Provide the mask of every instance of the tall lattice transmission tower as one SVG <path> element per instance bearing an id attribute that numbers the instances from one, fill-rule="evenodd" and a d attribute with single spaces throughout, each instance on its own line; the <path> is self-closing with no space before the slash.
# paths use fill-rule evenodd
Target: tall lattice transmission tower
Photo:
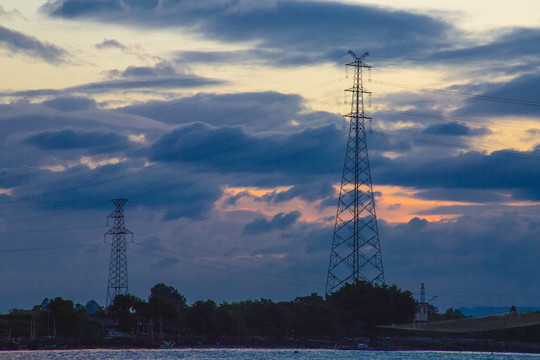
<path id="1" fill-rule="evenodd" d="M 105 233 L 105 242 L 108 236 L 112 236 L 111 249 L 111 253 L 109 270 L 108 283 L 106 302 L 106 307 L 112 304 L 116 296 L 120 294 L 124 295 L 128 293 L 128 279 L 127 256 L 127 252 L 126 235 L 131 235 L 133 240 L 133 233 L 125 227 L 124 208 L 127 199 L 113 199 L 112 201 L 116 207 L 114 212 L 107 217 L 107 226 L 110 218 L 114 219 L 114 223 L 111 229 Z"/>
<path id="2" fill-rule="evenodd" d="M 326 295 L 330 294 L 345 284 L 360 281 L 366 281 L 379 284 L 385 284 L 382 257 L 380 247 L 377 221 L 368 154 L 365 125 L 366 121 L 373 119 L 364 112 L 364 94 L 371 94 L 363 87 L 363 70 L 372 68 L 363 61 L 368 56 L 367 52 L 358 58 L 350 49 L 349 53 L 355 60 L 346 64 L 354 69 L 354 78 L 352 88 L 345 90 L 352 93 L 351 112 L 345 116 L 350 118 L 350 126 L 336 216 L 335 225 L 326 286 Z"/>

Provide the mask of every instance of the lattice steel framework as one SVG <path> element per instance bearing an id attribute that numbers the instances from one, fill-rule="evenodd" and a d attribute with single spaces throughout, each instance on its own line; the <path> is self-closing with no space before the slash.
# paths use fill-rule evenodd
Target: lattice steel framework
<path id="1" fill-rule="evenodd" d="M 127 199 L 113 199 L 112 201 L 116 207 L 114 212 L 107 217 L 107 225 L 109 225 L 109 219 L 114 219 L 114 224 L 111 229 L 105 233 L 105 242 L 108 236 L 112 236 L 110 265 L 109 270 L 106 306 L 107 307 L 113 303 L 115 297 L 120 294 L 124 295 L 128 293 L 128 279 L 127 252 L 126 235 L 131 235 L 133 240 L 133 233 L 125 227 L 124 208 Z"/>
<path id="2" fill-rule="evenodd" d="M 355 61 L 345 64 L 354 68 L 354 78 L 352 88 L 345 90 L 352 93 L 351 112 L 345 116 L 351 119 L 338 204 L 326 286 L 326 295 L 330 294 L 346 283 L 354 283 L 362 280 L 383 285 L 385 281 L 379 238 L 377 221 L 368 154 L 365 126 L 366 121 L 373 119 L 364 112 L 364 94 L 371 94 L 363 86 L 363 69 L 372 67 L 363 62 L 368 52 L 359 57 L 349 50 L 349 54 L 353 57 Z"/>

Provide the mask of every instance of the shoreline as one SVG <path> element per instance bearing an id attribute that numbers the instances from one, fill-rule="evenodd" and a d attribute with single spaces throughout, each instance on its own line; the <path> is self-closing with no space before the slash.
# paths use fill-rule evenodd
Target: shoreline
<path id="1" fill-rule="evenodd" d="M 510 340 L 496 340 L 492 338 L 450 337 L 445 336 L 435 337 L 412 335 L 414 336 L 399 336 L 368 338 L 340 339 L 333 340 L 323 339 L 298 339 L 280 340 L 268 338 L 259 343 L 254 343 L 249 341 L 241 342 L 239 338 L 232 342 L 220 340 L 220 344 L 209 339 L 194 342 L 190 341 L 195 339 L 184 339 L 172 346 L 163 346 L 163 343 L 146 343 L 127 341 L 114 341 L 98 344 L 85 344 L 67 339 L 60 340 L 55 344 L 40 346 L 36 343 L 24 342 L 17 344 L 0 344 L 0 351 L 4 352 L 17 351 L 106 350 L 177 350 L 200 349 L 251 349 L 330 350 L 373 351 L 432 351 L 455 352 L 502 353 L 521 353 L 540 354 L 540 343 Z"/>

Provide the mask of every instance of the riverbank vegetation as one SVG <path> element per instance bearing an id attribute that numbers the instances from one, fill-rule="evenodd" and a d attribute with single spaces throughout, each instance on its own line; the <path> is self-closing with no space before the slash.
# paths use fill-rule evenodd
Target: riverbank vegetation
<path id="1" fill-rule="evenodd" d="M 86 307 L 61 298 L 46 299 L 31 309 L 12 309 L 9 314 L 0 315 L 0 332 L 4 346 L 14 346 L 21 341 L 37 347 L 48 341 L 61 341 L 79 345 L 97 346 L 110 342 L 129 342 L 151 344 L 160 343 L 166 340 L 180 342 L 203 337 L 219 343 L 224 337 L 232 337 L 256 340 L 266 337 L 281 339 L 303 339 L 307 338 L 328 339 L 339 337 L 362 337 L 375 325 L 409 322 L 415 314 L 415 301 L 409 291 L 404 291 L 394 286 L 376 285 L 366 282 L 359 282 L 353 285 L 346 285 L 326 298 L 314 293 L 287 301 L 275 302 L 269 299 L 249 300 L 218 304 L 211 300 L 199 300 L 188 306 L 184 296 L 176 289 L 161 283 L 152 287 L 147 301 L 132 295 L 118 295 L 107 309 L 102 309 L 94 302 Z"/>

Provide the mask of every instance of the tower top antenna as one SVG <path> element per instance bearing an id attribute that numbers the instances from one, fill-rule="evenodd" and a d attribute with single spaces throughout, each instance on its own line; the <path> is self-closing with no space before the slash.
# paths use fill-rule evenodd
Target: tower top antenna
<path id="1" fill-rule="evenodd" d="M 349 54 L 357 61 L 362 63 L 364 59 L 368 56 L 369 56 L 369 54 L 366 50 L 363 55 L 359 57 L 355 55 L 355 53 L 351 50 L 349 50 L 348 53 Z"/>

